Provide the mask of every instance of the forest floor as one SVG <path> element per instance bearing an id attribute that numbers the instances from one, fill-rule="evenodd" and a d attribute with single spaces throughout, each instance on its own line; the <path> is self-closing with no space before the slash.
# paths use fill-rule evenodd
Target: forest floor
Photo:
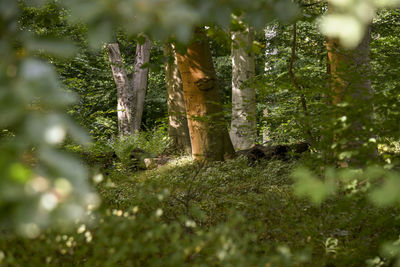
<path id="1" fill-rule="evenodd" d="M 102 202 L 100 209 L 95 212 L 89 211 L 92 222 L 78 222 L 72 232 L 61 235 L 50 230 L 33 240 L 21 239 L 12 235 L 1 240 L 0 249 L 6 252 L 6 262 L 11 266 L 41 266 L 45 263 L 55 266 L 251 266 L 381 266 L 380 247 L 384 240 L 397 240 L 400 227 L 399 211 L 376 208 L 367 202 L 363 192 L 343 193 L 329 199 L 319 206 L 311 205 L 307 199 L 300 199 L 294 195 L 290 174 L 297 164 L 295 160 L 284 161 L 274 160 L 252 164 L 244 157 L 203 166 L 194 163 L 187 157 L 176 159 L 161 167 L 153 170 L 134 172 L 109 169 L 104 178 L 97 186 Z"/>

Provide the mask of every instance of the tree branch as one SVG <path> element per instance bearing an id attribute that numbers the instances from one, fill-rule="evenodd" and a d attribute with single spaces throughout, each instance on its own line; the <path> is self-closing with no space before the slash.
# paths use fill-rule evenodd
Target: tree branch
<path id="1" fill-rule="evenodd" d="M 298 82 L 296 78 L 293 70 L 294 62 L 296 57 L 297 39 L 297 23 L 293 23 L 293 38 L 291 52 L 291 56 L 289 64 L 289 68 L 288 72 L 291 80 L 293 84 L 296 89 L 300 94 L 301 104 L 303 111 L 303 113 L 306 118 L 309 117 L 307 105 L 305 96 L 301 87 Z M 311 143 L 313 142 L 313 138 L 310 127 L 309 123 L 307 121 L 306 126 L 306 131 L 309 138 L 309 142 Z"/>

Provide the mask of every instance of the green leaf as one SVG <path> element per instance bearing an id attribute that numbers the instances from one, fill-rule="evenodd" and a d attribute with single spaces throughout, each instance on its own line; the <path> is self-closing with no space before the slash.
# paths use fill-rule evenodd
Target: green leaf
<path id="1" fill-rule="evenodd" d="M 39 159 L 46 165 L 53 176 L 58 177 L 64 177 L 68 179 L 74 186 L 76 190 L 80 191 L 81 190 L 85 191 L 87 188 L 85 185 L 88 174 L 86 167 L 78 160 L 70 155 L 69 154 L 60 152 L 50 149 L 43 148 L 43 149 L 39 151 Z"/>
<path id="2" fill-rule="evenodd" d="M 300 169 L 295 170 L 292 176 L 295 181 L 294 190 L 297 195 L 301 197 L 309 197 L 313 203 L 313 204 L 318 205 L 328 197 L 336 192 L 336 184 L 332 178 L 328 178 L 325 182 L 318 178 L 307 169 L 303 168 L 298 168 Z"/>
<path id="3" fill-rule="evenodd" d="M 32 176 L 32 171 L 20 163 L 15 163 L 9 166 L 9 171 L 11 179 L 18 182 L 23 184 L 29 180 Z"/>
<path id="4" fill-rule="evenodd" d="M 113 31 L 111 23 L 108 21 L 103 21 L 92 27 L 89 29 L 88 38 L 89 46 L 94 49 L 98 49 L 105 43 L 111 42 L 113 33 L 112 34 Z"/>
<path id="5" fill-rule="evenodd" d="M 31 40 L 25 44 L 28 50 L 36 51 L 40 51 L 46 54 L 56 56 L 65 57 L 69 57 L 74 56 L 77 52 L 78 51 L 76 46 L 71 42 L 66 40 L 46 39 L 37 39 L 39 38 Z"/>
<path id="6" fill-rule="evenodd" d="M 372 191 L 369 195 L 370 200 L 379 206 L 389 206 L 400 202 L 400 175 L 394 173 L 390 173 L 385 179 L 383 186 Z"/>

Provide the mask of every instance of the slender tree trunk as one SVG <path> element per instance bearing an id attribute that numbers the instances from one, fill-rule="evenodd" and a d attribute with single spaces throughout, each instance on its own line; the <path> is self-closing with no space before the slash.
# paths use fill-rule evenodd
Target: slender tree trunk
<path id="1" fill-rule="evenodd" d="M 134 133 L 134 126 L 133 122 L 134 114 L 134 104 L 136 101 L 136 96 L 135 91 L 133 86 L 130 82 L 127 75 L 122 59 L 118 44 L 116 43 L 112 43 L 107 46 L 108 50 L 109 58 L 114 79 L 117 88 L 118 102 L 117 112 L 118 120 L 118 127 L 119 135 L 122 136 Z"/>
<path id="2" fill-rule="evenodd" d="M 278 49 L 277 48 L 272 46 L 271 40 L 277 36 L 278 32 L 277 28 L 278 28 L 276 24 L 270 24 L 272 25 L 268 25 L 265 29 L 265 37 L 266 41 L 265 45 L 266 45 L 265 55 L 266 59 L 265 63 L 264 70 L 266 73 L 271 70 L 272 70 L 273 67 L 269 59 L 272 56 L 277 55 L 278 51 Z"/>
<path id="3" fill-rule="evenodd" d="M 278 51 L 278 49 L 272 45 L 272 39 L 276 37 L 278 33 L 278 29 L 277 31 L 278 26 L 274 23 L 269 25 L 265 28 L 265 37 L 266 41 L 265 46 L 266 46 L 265 53 L 265 62 L 264 69 L 266 76 L 273 68 L 273 66 L 270 60 L 272 56 L 273 56 L 277 55 Z M 268 126 L 269 116 L 269 111 L 266 107 L 263 111 L 263 115 L 265 123 L 264 126 L 262 134 L 264 144 L 267 143 L 271 142 L 271 138 L 269 124 Z"/>
<path id="4" fill-rule="evenodd" d="M 180 74 L 173 44 L 167 43 L 164 47 L 164 53 L 169 59 L 165 66 L 166 78 L 167 94 L 168 116 L 168 135 L 174 149 L 191 154 L 191 146 L 185 105 L 181 75 Z"/>
<path id="5" fill-rule="evenodd" d="M 227 129 L 223 114 L 221 97 L 219 88 L 206 35 L 202 29 L 197 28 L 195 31 L 195 40 L 189 46 L 185 55 L 177 54 L 179 69 L 181 74 L 183 85 L 185 102 L 188 119 L 188 123 L 192 147 L 192 154 L 195 160 L 209 162 L 223 160 L 233 156 L 234 151 Z"/>
<path id="6" fill-rule="evenodd" d="M 244 84 L 249 80 L 255 76 L 254 54 L 251 50 L 251 47 L 254 40 L 254 32 L 248 28 L 243 32 L 233 32 L 232 37 L 232 117 L 230 135 L 234 148 L 241 150 L 249 148 L 255 143 L 257 135 L 256 114 L 256 102 L 255 89 Z"/>
<path id="7" fill-rule="evenodd" d="M 141 125 L 144 106 L 146 92 L 147 88 L 149 67 L 142 68 L 143 65 L 149 62 L 150 56 L 151 42 L 146 35 L 146 40 L 144 44 L 137 44 L 134 69 L 133 84 L 133 88 L 135 88 L 136 94 L 136 100 L 135 104 L 133 122 L 133 126 L 135 131 L 139 131 Z"/>

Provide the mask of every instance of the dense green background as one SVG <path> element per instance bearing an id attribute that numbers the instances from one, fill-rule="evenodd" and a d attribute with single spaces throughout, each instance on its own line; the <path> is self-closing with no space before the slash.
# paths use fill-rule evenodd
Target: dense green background
<path id="1" fill-rule="evenodd" d="M 166 6 L 161 14 L 154 14 L 157 1 L 134 1 L 139 23 L 126 27 L 130 15 L 107 1 L 91 2 L 69 1 L 67 10 L 56 1 L 49 1 L 43 6 L 29 7 L 44 1 L 28 1 L 0 0 L 0 70 L 0 263 L 7 266 L 70 265 L 103 266 L 183 266 L 204 265 L 209 266 L 398 266 L 400 253 L 399 241 L 400 165 L 400 92 L 399 88 L 400 58 L 400 10 L 379 10 L 372 26 L 371 59 L 374 119 L 368 126 L 375 136 L 364 135 L 359 137 L 378 146 L 379 157 L 371 159 L 360 150 L 342 147 L 353 136 L 344 117 L 350 118 L 364 109 L 366 103 L 359 101 L 337 107 L 328 104 L 330 95 L 325 37 L 318 32 L 317 19 L 326 9 L 324 2 L 295 10 L 290 5 L 291 1 L 224 1 L 172 1 L 176 6 Z M 287 161 L 278 160 L 251 162 L 244 158 L 203 166 L 168 151 L 166 93 L 164 71 L 163 41 L 172 31 L 178 41 L 188 41 L 192 24 L 207 22 L 213 59 L 222 92 L 227 123 L 230 117 L 231 69 L 229 27 L 235 25 L 230 14 L 245 9 L 248 20 L 256 26 L 256 41 L 252 48 L 256 54 L 256 78 L 247 82 L 257 90 L 257 118 L 260 143 L 263 130 L 267 127 L 272 144 L 292 144 L 307 140 L 306 130 L 309 126 L 315 139 L 310 151 L 302 155 L 291 155 Z M 117 138 L 116 90 L 103 40 L 118 40 L 128 72 L 132 70 L 140 30 L 147 30 L 153 35 L 149 80 L 141 133 L 124 139 Z M 293 18 L 297 18 L 297 47 L 294 71 L 303 91 L 296 91 L 288 75 L 292 38 Z M 267 21 L 277 27 L 277 36 L 270 41 L 277 54 L 265 59 L 265 38 L 263 29 Z M 142 158 L 160 156 L 174 158 L 169 164 L 155 170 L 143 171 Z M 335 162 L 348 156 L 357 156 L 364 164 L 363 169 L 337 168 Z M 300 94 L 305 94 L 310 116 L 302 115 Z M 67 138 L 54 141 L 47 135 L 54 132 Z M 145 155 L 131 153 L 137 147 L 145 151 Z M 266 60 L 273 67 L 267 72 L 263 71 Z M 266 107 L 269 111 L 268 119 L 262 116 Z M 55 191 L 59 199 L 50 198 Z M 56 206 L 43 205 L 54 202 Z"/>

